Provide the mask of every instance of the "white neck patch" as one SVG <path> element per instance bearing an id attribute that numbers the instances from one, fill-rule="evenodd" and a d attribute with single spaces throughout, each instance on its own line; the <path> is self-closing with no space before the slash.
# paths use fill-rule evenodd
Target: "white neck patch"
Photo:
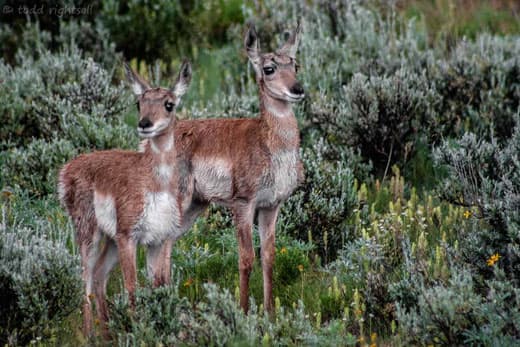
<path id="1" fill-rule="evenodd" d="M 174 144 L 174 140 L 173 135 L 171 135 L 167 137 L 167 139 L 166 143 L 163 144 L 162 149 L 158 146 L 157 145 L 156 140 L 155 142 L 152 138 L 151 142 L 151 146 L 154 153 L 158 153 L 171 151 L 173 148 Z"/>
<path id="2" fill-rule="evenodd" d="M 162 163 L 160 164 L 153 169 L 155 169 L 155 173 L 160 180 L 164 183 L 165 183 L 169 182 L 172 177 L 173 173 L 173 166 L 166 163 Z"/>
<path id="3" fill-rule="evenodd" d="M 265 107 L 267 112 L 273 115 L 273 116 L 281 118 L 286 117 L 293 115 L 292 109 L 291 105 L 286 105 L 285 107 L 281 108 L 278 107 L 269 102 L 265 102 Z"/>

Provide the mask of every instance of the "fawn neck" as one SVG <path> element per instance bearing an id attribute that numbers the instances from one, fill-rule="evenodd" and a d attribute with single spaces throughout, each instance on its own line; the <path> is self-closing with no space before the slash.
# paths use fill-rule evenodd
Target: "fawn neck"
<path id="1" fill-rule="evenodd" d="M 290 117 L 294 117 L 294 114 L 292 110 L 292 106 L 290 102 L 283 100 L 277 99 L 271 96 L 265 91 L 265 85 L 260 81 L 258 82 L 260 103 L 259 101 L 260 112 L 262 116 L 269 114 L 275 117 L 281 118 Z"/>
<path id="2" fill-rule="evenodd" d="M 174 129 L 174 121 L 172 121 L 168 127 L 160 134 L 150 139 L 150 149 L 153 154 L 154 159 L 161 161 L 168 160 L 168 154 L 175 150 Z"/>
<path id="3" fill-rule="evenodd" d="M 155 173 L 154 178 L 157 185 L 163 189 L 170 186 L 171 181 L 174 170 L 174 165 L 173 161 L 175 157 L 174 128 L 174 121 L 172 121 L 168 127 L 164 131 L 164 132 L 150 139 L 150 145 L 145 152 L 145 157 L 150 157 L 153 172 Z"/>
<path id="4" fill-rule="evenodd" d="M 275 138 L 271 138 L 271 142 L 276 142 L 272 145 L 286 147 L 297 147 L 299 144 L 299 133 L 297 121 L 293 111 L 291 103 L 287 101 L 273 98 L 264 91 L 261 84 L 259 85 L 260 107 L 260 116 L 267 126 L 269 133 Z"/>

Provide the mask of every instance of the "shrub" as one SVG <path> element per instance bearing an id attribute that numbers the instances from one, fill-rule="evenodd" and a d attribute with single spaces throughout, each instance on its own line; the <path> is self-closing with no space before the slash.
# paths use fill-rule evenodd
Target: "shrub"
<path id="1" fill-rule="evenodd" d="M 93 149 L 137 147 L 137 137 L 124 122 L 120 114 L 127 106 L 128 95 L 121 84 L 115 86 L 111 84 L 112 74 L 88 58 L 83 58 L 82 52 L 73 46 L 69 50 L 56 54 L 43 50 L 39 59 L 24 58 L 19 66 L 14 68 L 0 63 L 0 78 L 6 92 L 0 98 L 0 112 L 3 116 L 4 125 L 0 131 L 0 156 L 5 164 L 1 168 L 2 175 L 1 184 L 11 186 L 18 185 L 36 195 L 43 195 L 54 191 L 55 175 L 59 167 L 77 153 Z"/>
<path id="2" fill-rule="evenodd" d="M 478 324 L 475 315 L 475 308 L 481 304 L 481 298 L 474 292 L 473 283 L 469 272 L 464 272 L 461 274 L 455 274 L 448 286 L 440 285 L 425 289 L 423 295 L 420 295 L 417 310 L 406 311 L 402 310 L 398 303 L 397 310 L 398 319 L 404 334 L 412 341 L 423 344 L 461 345 L 464 341 L 464 331 L 469 328 L 472 324 Z"/>
<path id="3" fill-rule="evenodd" d="M 0 152 L 0 159 L 3 163 L 0 172 L 2 176 L 0 180 L 0 186 L 19 187 L 29 192 L 34 196 L 50 194 L 55 191 L 57 180 L 57 173 L 60 167 L 67 161 L 78 153 L 77 150 L 71 142 L 67 140 L 55 140 L 49 143 L 42 139 L 31 142 L 26 148 L 16 148 L 6 151 Z"/>
<path id="4" fill-rule="evenodd" d="M 348 232 L 347 221 L 357 203 L 357 196 L 353 171 L 349 165 L 349 158 L 353 158 L 355 164 L 356 156 L 350 152 L 340 154 L 340 160 L 326 160 L 327 154 L 332 154 L 332 148 L 325 141 L 316 139 L 312 147 L 305 149 L 302 154 L 306 179 L 304 185 L 291 196 L 282 208 L 279 225 L 283 225 L 282 230 L 288 234 L 301 240 L 311 242 L 317 245 L 317 252 L 327 261 L 331 260 L 349 237 Z"/>
<path id="5" fill-rule="evenodd" d="M 339 102 L 331 102 L 327 97 L 314 104 L 314 112 L 319 120 L 319 124 L 335 142 L 359 148 L 363 157 L 372 161 L 379 174 L 387 173 L 389 167 L 395 163 L 406 163 L 414 155 L 418 141 L 427 134 L 428 124 L 435 115 L 434 106 L 438 101 L 436 91 L 430 88 L 425 76 L 403 69 L 388 77 L 369 77 L 357 73 L 344 89 L 344 93 Z"/>
<path id="6" fill-rule="evenodd" d="M 512 136 L 504 145 L 479 139 L 473 134 L 466 134 L 462 139 L 451 144 L 447 141 L 436 152 L 436 160 L 448 168 L 448 175 L 445 179 L 440 189 L 441 194 L 450 201 L 470 208 L 474 207 L 473 216 L 484 220 L 484 224 L 475 222 L 468 235 L 464 234 L 460 237 L 468 237 L 467 242 L 461 243 L 461 252 L 468 264 L 472 264 L 484 276 L 489 277 L 491 273 L 486 261 L 491 255 L 498 253 L 502 258 L 498 265 L 507 271 L 509 278 L 517 284 L 520 278 L 520 241 L 518 237 L 520 222 L 518 211 L 520 207 L 520 161 L 519 157 L 520 147 L 520 127 L 516 126 Z"/>
<path id="7" fill-rule="evenodd" d="M 500 142 L 510 137 L 514 126 L 514 117 L 518 112 L 520 104 L 520 91 L 518 87 L 520 80 L 520 59 L 517 54 L 520 50 L 520 40 L 515 37 L 495 37 L 487 35 L 481 35 L 474 41 L 461 41 L 449 55 L 446 59 L 438 60 L 427 72 L 434 87 L 438 92 L 440 101 L 437 105 L 437 116 L 435 120 L 435 130 L 431 135 L 433 143 L 444 137 L 460 136 L 466 131 L 474 132 L 488 140 L 494 138 Z"/>
<path id="8" fill-rule="evenodd" d="M 488 290 L 486 297 L 481 306 L 475 308 L 476 312 L 484 319 L 482 325 L 474 325 L 465 332 L 465 343 L 469 344 L 489 346 L 512 346 L 517 345 L 520 341 L 520 288 L 514 286 L 505 278 L 504 273 L 500 271 L 496 271 L 496 279 L 487 282 Z"/>
<path id="9" fill-rule="evenodd" d="M 15 65 L 23 56 L 36 58 L 41 51 L 51 46 L 52 42 L 52 36 L 50 32 L 43 30 L 41 30 L 39 22 L 34 23 L 28 22 L 23 26 L 16 28 L 6 23 L 2 22 L 0 26 L 0 36 L 5 43 L 0 50 L 2 61 L 7 64 Z"/>
<path id="10" fill-rule="evenodd" d="M 62 50 L 67 48 L 77 46 L 83 53 L 86 58 L 90 58 L 108 71 L 118 67 L 121 58 L 121 54 L 116 52 L 115 43 L 113 43 L 108 30 L 99 19 L 92 22 L 78 21 L 60 22 L 60 30 L 59 35 L 55 36 L 57 48 Z M 24 55 L 29 50 L 24 49 Z"/>
<path id="11" fill-rule="evenodd" d="M 58 329 L 68 315 L 79 307 L 82 293 L 82 284 L 78 259 L 70 254 L 63 244 L 53 242 L 27 228 L 3 225 L 0 229 L 0 296 L 2 300 L 0 307 L 0 343 L 12 345 L 26 345 L 33 339 L 40 337 L 49 337 Z"/>
<path id="12" fill-rule="evenodd" d="M 0 111 L 5 121 L 5 125 L 0 132 L 0 141 L 5 142 L 9 141 L 10 146 L 27 144 L 33 137 L 48 139 L 55 137 L 65 130 L 74 122 L 77 115 L 87 114 L 91 118 L 101 118 L 109 120 L 120 113 L 125 108 L 128 94 L 123 94 L 123 85 L 111 86 L 112 73 L 104 69 L 90 59 L 83 58 L 83 54 L 76 47 L 72 47 L 56 55 L 48 51 L 42 52 L 42 56 L 36 60 L 27 57 L 21 61 L 20 65 L 14 68 L 0 63 L 0 74 L 6 93 L 2 95 L 2 105 Z"/>
<path id="13" fill-rule="evenodd" d="M 67 20 L 63 17 L 55 17 L 52 21 L 53 27 L 49 27 L 43 18 L 33 22 L 27 21 L 14 26 L 3 22 L 0 26 L 0 36 L 5 43 L 0 50 L 0 55 L 6 63 L 12 66 L 18 65 L 25 59 L 30 58 L 36 59 L 45 51 L 55 52 L 77 46 L 82 50 L 86 57 L 90 57 L 108 69 L 113 68 L 120 56 L 115 50 L 115 44 L 111 42 L 108 31 L 99 20 L 87 21 L 84 16 L 81 21 Z M 49 9 L 54 8 L 52 4 L 42 4 L 41 8 Z M 68 5 L 60 4 L 53 4 L 59 8 L 68 8 Z M 43 16 L 47 19 L 54 16 Z M 15 5 L 16 8 L 24 5 Z"/>
<path id="14" fill-rule="evenodd" d="M 454 271 L 449 283 L 436 285 L 429 288 L 422 288 L 416 309 L 407 310 L 397 304 L 397 315 L 403 334 L 408 343 L 418 344 L 463 345 L 469 344 L 489 346 L 514 346 L 520 341 L 520 311 L 517 305 L 520 299 L 520 291 L 508 282 L 496 281 L 489 283 L 490 287 L 487 297 L 483 297 L 476 293 L 471 273 L 465 269 L 459 272 Z"/>

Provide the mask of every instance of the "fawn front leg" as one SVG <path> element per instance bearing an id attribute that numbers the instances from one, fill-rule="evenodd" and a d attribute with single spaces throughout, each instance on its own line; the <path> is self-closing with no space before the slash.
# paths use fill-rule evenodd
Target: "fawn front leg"
<path id="1" fill-rule="evenodd" d="M 163 244 L 160 255 L 160 270 L 158 278 L 156 276 L 154 285 L 157 286 L 169 285 L 171 278 L 171 255 L 173 244 L 173 240 L 168 238 Z"/>
<path id="2" fill-rule="evenodd" d="M 273 266 L 275 259 L 275 233 L 276 223 L 279 207 L 277 206 L 270 209 L 262 209 L 258 211 L 258 226 L 261 243 L 261 258 L 263 275 L 264 305 L 266 312 L 273 313 L 272 279 L 273 277 Z"/>
<path id="3" fill-rule="evenodd" d="M 124 283 L 126 289 L 128 293 L 131 308 L 134 309 L 135 307 L 135 302 L 136 276 L 136 242 L 126 235 L 123 234 L 118 237 L 116 241 L 119 255 L 120 265 L 122 271 Z"/>
<path id="4" fill-rule="evenodd" d="M 147 267 L 149 279 L 153 281 L 153 286 L 156 287 L 164 285 L 168 285 L 170 282 L 170 271 L 171 261 L 170 263 L 172 244 L 173 246 L 173 240 L 169 239 L 158 245 L 153 245 L 148 247 L 147 256 Z"/>

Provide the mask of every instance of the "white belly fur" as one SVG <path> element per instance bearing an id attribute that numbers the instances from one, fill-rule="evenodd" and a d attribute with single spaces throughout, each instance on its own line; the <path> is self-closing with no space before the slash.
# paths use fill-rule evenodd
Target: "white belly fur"
<path id="1" fill-rule="evenodd" d="M 147 245 L 160 243 L 169 238 L 175 239 L 181 236 L 181 221 L 179 207 L 175 198 L 170 192 L 166 191 L 160 192 L 147 192 L 145 195 L 145 202 L 143 214 L 133 232 L 133 237 L 138 243 Z"/>

